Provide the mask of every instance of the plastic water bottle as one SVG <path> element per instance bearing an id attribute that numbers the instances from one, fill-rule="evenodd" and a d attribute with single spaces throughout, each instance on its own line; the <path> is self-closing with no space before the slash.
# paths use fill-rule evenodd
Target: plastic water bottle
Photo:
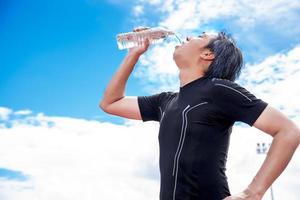
<path id="1" fill-rule="evenodd" d="M 152 28 L 145 28 L 144 30 L 129 32 L 125 33 L 121 33 L 117 35 L 117 42 L 119 50 L 135 47 L 143 44 L 143 42 L 147 39 L 149 39 L 150 44 L 156 44 L 161 42 L 169 36 L 171 35 L 175 35 L 177 37 L 174 32 L 162 27 L 156 27 Z"/>

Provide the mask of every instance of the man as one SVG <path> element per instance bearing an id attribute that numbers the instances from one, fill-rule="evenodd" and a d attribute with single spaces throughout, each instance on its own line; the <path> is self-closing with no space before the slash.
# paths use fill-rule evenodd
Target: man
<path id="1" fill-rule="evenodd" d="M 260 200 L 269 187 L 282 172 L 290 160 L 300 141 L 300 131 L 294 123 L 281 113 L 253 95 L 233 81 L 239 76 L 243 60 L 242 55 L 233 40 L 224 33 L 220 33 L 216 36 L 203 34 L 198 37 L 189 38 L 181 45 L 176 47 L 173 56 L 175 62 L 179 69 L 180 87 L 178 92 L 163 92 L 152 96 L 128 97 L 124 96 L 125 86 L 128 78 L 139 58 L 148 49 L 149 41 L 147 41 L 141 46 L 130 49 L 122 64 L 110 82 L 101 101 L 100 106 L 105 112 L 126 118 L 146 121 L 153 120 L 160 122 L 159 138 L 161 183 L 160 192 L 160 200 Z M 273 141 L 265 161 L 252 181 L 244 191 L 234 196 L 230 196 L 225 169 L 230 135 L 234 121 L 242 121 L 263 131 L 273 137 Z"/>

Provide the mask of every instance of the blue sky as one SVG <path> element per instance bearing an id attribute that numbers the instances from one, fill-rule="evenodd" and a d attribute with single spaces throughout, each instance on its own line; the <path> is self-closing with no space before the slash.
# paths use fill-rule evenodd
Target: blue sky
<path id="1" fill-rule="evenodd" d="M 15 171 L 3 168 L 0 168 L 0 177 L 3 177 L 7 179 L 15 179 L 21 181 L 23 181 L 27 179 L 25 175 L 18 171 Z"/>
<path id="2" fill-rule="evenodd" d="M 97 107 L 106 85 L 127 51 L 119 51 L 116 46 L 115 35 L 120 32 L 130 31 L 134 26 L 139 25 L 157 26 L 168 15 L 159 11 L 151 1 L 143 9 L 143 13 L 137 16 L 133 14 L 132 8 L 143 1 L 136 1 L 58 0 L 49 1 L 25 0 L 18 1 L 14 0 L 5 0 L 1 2 L 0 35 L 0 95 L 0 105 L 18 110 L 23 109 L 29 109 L 35 112 L 42 112 L 50 115 L 67 116 L 91 119 L 107 120 L 120 123 L 120 119 L 106 115 Z M 207 30 L 226 30 L 235 36 L 244 53 L 247 62 L 261 61 L 266 57 L 275 53 L 285 51 L 293 47 L 300 41 L 299 37 L 290 37 L 285 30 L 278 30 L 279 24 L 266 23 L 264 20 L 256 21 L 252 27 L 241 29 L 240 23 L 236 23 L 238 16 L 230 15 L 220 18 L 212 18 L 193 29 L 175 28 L 180 32 L 186 33 Z M 127 88 L 126 95 L 139 95 L 150 94 L 144 89 L 145 83 L 144 77 L 131 76 Z"/>
<path id="3" fill-rule="evenodd" d="M 119 32 L 127 30 L 133 26 L 126 24 L 129 28 L 124 28 L 127 16 L 128 8 L 101 1 L 61 1 L 57 0 L 51 1 L 23 1 L 4 1 L 1 6 L 0 33 L 0 81 L 0 105 L 17 109 L 30 109 L 36 112 L 42 112 L 52 115 L 71 116 L 92 119 L 96 117 L 107 118 L 98 108 L 98 102 L 110 77 L 120 62 L 125 52 L 118 51 L 115 40 L 115 35 Z M 138 86 L 128 88 L 128 94 L 132 93 Z"/>
<path id="4" fill-rule="evenodd" d="M 276 0 L 272 1 L 250 0 L 138 0 L 134 1 L 130 0 L 2 0 L 0 4 L 0 190 L 0 199 L 7 200 L 58 199 L 56 200 L 109 199 L 153 200 L 158 198 L 159 185 L 157 135 L 158 127 L 157 123 L 126 120 L 106 114 L 98 108 L 98 104 L 109 81 L 126 54 L 126 50 L 118 51 L 115 37 L 118 33 L 130 31 L 134 26 L 164 26 L 175 31 L 184 37 L 198 34 L 204 31 L 213 32 L 225 30 L 235 38 L 245 57 L 245 68 L 238 82 L 251 92 L 288 116 L 300 125 L 300 91 L 298 86 L 300 78 L 300 3 L 293 0 Z M 178 71 L 172 59 L 172 54 L 175 46 L 173 41 L 152 46 L 141 58 L 130 78 L 126 90 L 126 95 L 132 96 L 153 94 L 161 91 L 178 89 Z M 249 182 L 262 162 L 261 157 L 256 156 L 256 142 L 270 142 L 270 138 L 253 128 L 238 125 L 233 130 L 227 165 L 230 189 L 233 193 L 240 192 Z M 299 149 L 286 171 L 274 185 L 276 199 L 298 200 L 300 183 L 299 178 L 300 154 Z M 119 192 L 115 193 L 115 187 L 119 187 Z"/>

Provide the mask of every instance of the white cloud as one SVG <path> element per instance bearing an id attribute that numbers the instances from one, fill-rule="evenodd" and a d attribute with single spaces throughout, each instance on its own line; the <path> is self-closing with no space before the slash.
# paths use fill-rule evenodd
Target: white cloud
<path id="1" fill-rule="evenodd" d="M 96 121 L 59 117 L 49 117 L 42 114 L 35 116 L 30 116 L 10 121 L 14 125 L 10 128 L 0 128 L 0 143 L 0 167 L 20 171 L 29 176 L 30 180 L 23 182 L 0 180 L 0 193 L 3 200 L 30 200 L 34 199 L 53 200 L 72 200 L 115 199 L 157 199 L 158 187 L 158 164 L 156 140 L 157 125 L 137 123 L 133 126 L 121 126 L 108 123 L 100 123 Z M 37 121 L 39 125 L 33 125 L 33 120 Z M 52 126 L 47 125 L 52 122 Z"/>
<path id="2" fill-rule="evenodd" d="M 296 38 L 300 34 L 300 30 L 297 21 L 300 16 L 300 3 L 290 0 L 263 1 L 257 0 L 252 1 L 248 0 L 237 1 L 233 0 L 226 1 L 220 0 L 169 0 L 165 1 L 155 0 L 148 1 L 144 0 L 139 0 L 135 6 L 143 6 L 145 17 L 149 17 L 147 14 L 151 13 L 159 16 L 159 20 L 154 23 L 160 26 L 164 26 L 179 33 L 184 36 L 196 33 L 203 27 L 212 32 L 217 32 L 211 27 L 205 25 L 217 20 L 221 21 L 236 30 L 234 36 L 240 43 L 246 47 L 245 55 L 260 61 L 264 59 L 264 55 L 272 55 L 276 51 L 274 47 L 270 45 L 269 40 L 266 44 L 264 37 L 264 31 L 272 31 L 275 33 L 270 35 L 270 40 L 285 40 L 289 41 L 289 38 Z M 140 65 L 136 71 L 135 76 L 140 77 L 145 83 L 145 90 L 151 93 L 166 90 L 176 91 L 179 85 L 177 68 L 173 61 L 172 56 L 175 44 L 166 42 L 159 46 L 155 46 L 147 52 L 141 60 Z M 144 21 L 143 16 L 139 16 L 136 21 Z M 271 70 L 272 66 L 265 62 L 260 65 L 266 65 Z M 291 63 L 286 59 L 285 64 L 289 65 Z M 266 30 L 261 30 L 262 27 L 267 27 Z M 257 28 L 250 29 L 253 26 Z"/>
<path id="3" fill-rule="evenodd" d="M 235 127 L 231 139 L 231 145 L 229 151 L 227 167 L 227 171 L 229 184 L 231 188 L 232 193 L 237 193 L 242 190 L 247 186 L 254 176 L 264 160 L 265 156 L 256 154 L 256 146 L 258 142 L 262 142 L 271 143 L 271 137 L 254 128 Z M 300 194 L 299 190 L 294 188 L 300 188 L 300 182 L 298 181 L 300 173 L 299 174 L 300 166 L 300 152 L 298 148 L 290 164 L 281 176 L 277 179 L 273 185 L 274 194 L 276 199 L 283 199 L 296 200 L 299 198 Z M 270 191 L 267 191 L 264 197 L 265 200 L 270 199 Z M 299 123 L 300 117 L 294 121 Z"/>
<path id="4" fill-rule="evenodd" d="M 255 91 L 258 96 L 268 102 L 273 106 L 281 109 L 287 114 L 291 116 L 299 116 L 300 112 L 300 91 L 298 88 L 298 84 L 300 76 L 300 47 L 299 45 L 285 53 L 279 53 L 275 55 L 269 57 L 264 60 L 260 63 L 254 64 L 248 64 L 245 69 L 240 78 L 241 83 L 251 91 Z"/>
<path id="5" fill-rule="evenodd" d="M 26 110 L 20 110 L 13 113 L 16 115 L 28 115 L 32 113 L 32 111 L 28 109 L 24 109 Z"/>
<path id="6" fill-rule="evenodd" d="M 298 28 L 290 25 L 289 20 L 299 17 L 299 10 L 300 6 L 298 2 L 291 0 L 259 1 L 261 0 L 243 0 L 239 1 L 231 0 L 226 1 L 220 0 L 179 0 L 157 1 L 146 1 L 140 0 L 137 5 L 150 5 L 155 6 L 155 10 L 160 12 L 162 16 L 161 18 L 160 24 L 168 27 L 174 30 L 187 29 L 194 29 L 199 28 L 199 26 L 212 20 L 219 19 L 230 18 L 230 20 L 238 23 L 243 28 L 249 27 L 258 22 L 262 22 L 266 24 L 278 25 L 278 22 L 285 22 L 284 26 L 288 26 L 292 29 L 296 29 Z"/>
<path id="7" fill-rule="evenodd" d="M 34 194 L 33 184 L 31 181 L 27 181 L 25 182 L 8 180 L 4 179 L 0 179 L 0 199 L 3 200 L 22 200 L 20 199 L 29 200 L 38 200 L 37 196 L 35 195 Z"/>
<path id="8" fill-rule="evenodd" d="M 138 66 L 136 72 L 135 70 L 134 76 L 138 77 L 145 80 L 145 85 L 144 89 L 149 91 L 154 92 L 153 88 L 156 88 L 157 93 L 157 89 L 161 91 L 162 90 L 173 90 L 174 88 L 178 88 L 179 84 L 178 79 L 178 69 L 173 60 L 173 53 L 175 46 L 174 42 L 169 43 L 164 43 L 160 45 L 154 45 L 147 53 L 141 57 L 140 62 L 140 66 Z M 158 88 L 157 85 L 161 86 Z"/>
<path id="9" fill-rule="evenodd" d="M 33 200 L 37 199 L 50 200 L 81 200 L 112 199 L 110 200 L 127 199 L 138 200 L 142 199 L 149 200 L 158 198 L 159 188 L 158 157 L 158 144 L 157 137 L 158 123 L 145 123 L 129 120 L 123 125 L 118 125 L 89 120 L 60 117 L 49 117 L 41 114 L 34 116 L 23 116 L 23 119 L 14 119 L 12 128 L 0 128 L 0 152 L 1 156 L 0 167 L 20 171 L 30 178 L 26 181 L 20 181 L 0 179 L 0 197 L 4 200 Z M 256 142 L 271 141 L 269 137 L 252 128 L 246 127 L 235 127 L 232 136 L 228 162 L 228 176 L 232 194 L 244 189 L 256 172 L 262 160 L 255 154 Z M 298 190 L 300 182 L 296 180 L 299 172 L 300 160 L 299 150 L 285 172 L 274 185 L 274 190 L 277 198 L 295 200 L 300 195 Z M 32 120 L 40 121 L 39 125 L 32 125 Z M 300 122 L 300 118 L 295 118 L 296 122 Z"/>
<path id="10" fill-rule="evenodd" d="M 292 117 L 300 114 L 300 90 L 297 88 L 300 77 L 300 46 L 298 45 L 289 51 L 276 54 L 266 58 L 261 63 L 247 64 L 238 81 L 244 87 L 273 106 L 281 110 L 286 114 Z M 150 93 L 156 93 L 162 91 L 176 91 L 179 87 L 179 81 L 177 67 L 172 58 L 173 46 L 175 45 L 171 43 L 167 43 L 160 46 L 155 46 L 141 58 L 140 65 L 135 72 L 135 76 L 139 77 L 145 81 L 145 89 Z"/>
<path id="11" fill-rule="evenodd" d="M 8 119 L 10 114 L 12 113 L 11 109 L 6 108 L 4 107 L 0 107 L 0 120 L 7 120 Z"/>
<path id="12" fill-rule="evenodd" d="M 144 10 L 144 7 L 141 5 L 137 5 L 135 6 L 134 6 L 133 10 L 133 14 L 136 16 L 138 16 L 142 14 L 143 14 Z"/>

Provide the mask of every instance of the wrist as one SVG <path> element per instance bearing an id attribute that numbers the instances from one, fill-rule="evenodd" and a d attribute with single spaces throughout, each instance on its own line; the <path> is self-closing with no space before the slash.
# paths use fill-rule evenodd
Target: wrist
<path id="1" fill-rule="evenodd" d="M 128 52 L 127 56 L 126 54 L 126 59 L 133 60 L 131 61 L 135 60 L 133 61 L 137 62 L 139 58 L 141 55 L 141 54 L 133 52 Z"/>
<path id="2" fill-rule="evenodd" d="M 137 58 L 138 59 L 143 53 L 138 52 L 130 50 L 129 49 L 127 56 Z"/>
<path id="3" fill-rule="evenodd" d="M 264 192 L 263 192 L 257 188 L 251 187 L 253 186 L 248 186 L 243 192 L 248 196 L 246 197 L 251 197 L 251 199 L 260 200 L 262 199 Z"/>

